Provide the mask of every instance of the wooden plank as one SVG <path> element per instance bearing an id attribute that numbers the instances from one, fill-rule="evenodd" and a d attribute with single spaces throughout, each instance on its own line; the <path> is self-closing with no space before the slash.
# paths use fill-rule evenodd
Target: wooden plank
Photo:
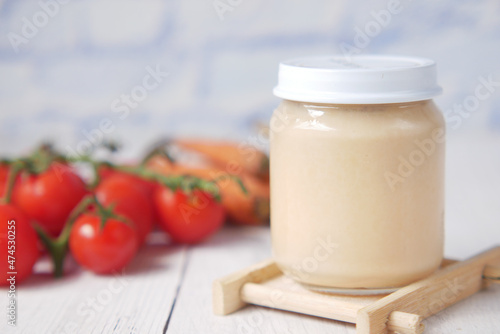
<path id="1" fill-rule="evenodd" d="M 243 287 L 249 285 L 248 283 L 259 283 L 281 274 L 280 270 L 272 259 L 268 259 L 257 264 L 239 271 L 223 278 L 215 280 L 213 284 L 213 306 L 214 314 L 219 315 L 227 315 L 245 306 L 249 302 L 244 299 L 245 295 L 242 290 Z"/>
<path id="2" fill-rule="evenodd" d="M 277 288 L 271 288 L 267 286 L 253 283 L 248 283 L 243 286 L 241 293 L 243 300 L 253 304 L 274 308 L 331 319 L 354 323 L 356 319 L 357 311 L 364 306 L 361 304 L 348 302 L 339 298 L 334 298 L 324 294 L 309 292 L 304 293 Z"/>
<path id="3" fill-rule="evenodd" d="M 18 318 L 17 327 L 8 326 L 5 320 L 0 322 L 0 333 L 47 333 L 70 334 L 109 333 L 162 333 L 170 312 L 186 251 L 185 247 L 163 245 L 159 246 L 149 246 L 143 249 L 123 273 L 118 273 L 114 275 L 98 276 L 75 267 L 73 272 L 59 280 L 55 280 L 47 274 L 40 273 L 47 270 L 49 263 L 48 259 L 38 266 L 38 273 L 18 287 Z M 1 305 L 6 305 L 7 291 L 1 294 Z"/>
<path id="4" fill-rule="evenodd" d="M 483 286 L 483 271 L 487 265 L 500 265 L 500 247 L 495 247 L 468 260 L 452 264 L 426 279 L 412 284 L 397 291 L 362 309 L 358 312 L 357 329 L 358 334 L 380 334 L 388 332 L 387 321 L 391 312 L 398 311 L 421 315 L 427 317 L 479 291 Z"/>
<path id="5" fill-rule="evenodd" d="M 355 328 L 350 324 L 315 317 L 301 316 L 290 312 L 286 312 L 249 305 L 238 311 L 226 316 L 217 316 L 213 314 L 212 295 L 212 282 L 215 280 L 269 258 L 271 254 L 269 227 L 229 227 L 220 232 L 213 238 L 204 243 L 190 248 L 189 263 L 186 274 L 167 333 L 194 333 L 237 334 L 281 333 L 288 334 L 321 333 L 326 332 L 339 334 L 354 334 Z"/>
<path id="6" fill-rule="evenodd" d="M 425 325 L 422 322 L 424 318 L 420 315 L 410 314 L 405 312 L 393 311 L 389 316 L 387 325 L 389 333 L 406 334 L 420 334 L 424 332 Z"/>
<path id="7" fill-rule="evenodd" d="M 483 277 L 488 280 L 495 284 L 500 284 L 500 266 L 497 266 L 487 265 L 484 270 L 483 273 Z"/>

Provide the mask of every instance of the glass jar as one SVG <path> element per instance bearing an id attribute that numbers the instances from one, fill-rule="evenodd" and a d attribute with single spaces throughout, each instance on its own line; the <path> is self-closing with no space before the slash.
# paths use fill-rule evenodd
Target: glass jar
<path id="1" fill-rule="evenodd" d="M 442 91 L 436 83 L 435 65 L 433 61 L 419 58 L 375 56 L 357 56 L 347 62 L 341 57 L 318 57 L 299 59 L 281 63 L 279 83 L 274 92 L 284 100 L 275 111 L 270 122 L 271 231 L 274 258 L 282 271 L 291 278 L 313 289 L 344 293 L 380 293 L 387 292 L 428 276 L 439 267 L 443 257 L 444 179 L 445 126 L 443 117 L 431 99 Z"/>

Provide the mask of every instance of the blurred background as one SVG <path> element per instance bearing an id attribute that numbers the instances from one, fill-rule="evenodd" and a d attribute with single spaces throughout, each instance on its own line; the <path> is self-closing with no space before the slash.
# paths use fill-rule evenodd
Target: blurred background
<path id="1" fill-rule="evenodd" d="M 500 134 L 500 2 L 496 0 L 461 1 L 361 0 L 318 1 L 208 0 L 188 1 L 134 0 L 44 0 L 38 1 L 0 0 L 0 154 L 5 155 L 23 153 L 44 138 L 54 141 L 69 154 L 78 150 L 84 151 L 105 136 L 124 144 L 123 156 L 134 157 L 157 138 L 168 136 L 205 136 L 243 140 L 256 131 L 258 123 L 266 123 L 279 101 L 272 93 L 280 61 L 297 56 L 325 54 L 387 53 L 428 57 L 437 60 L 439 77 L 445 93 L 436 100 L 447 116 L 450 136 L 480 136 Z M 484 94 L 477 95 L 478 85 Z"/>

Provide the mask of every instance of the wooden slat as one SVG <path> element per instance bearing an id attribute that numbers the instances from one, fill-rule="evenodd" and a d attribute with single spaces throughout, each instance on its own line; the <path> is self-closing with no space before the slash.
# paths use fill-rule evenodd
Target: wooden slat
<path id="1" fill-rule="evenodd" d="M 420 334 L 424 332 L 425 325 L 422 322 L 424 318 L 420 315 L 410 314 L 405 312 L 393 311 L 389 316 L 387 325 L 389 333 L 406 334 Z"/>
<path id="2" fill-rule="evenodd" d="M 281 275 L 261 284 L 249 283 L 244 285 L 241 291 L 241 298 L 246 302 L 262 306 L 284 310 L 348 322 L 355 323 L 357 312 L 363 307 L 381 298 L 378 296 L 342 296 L 338 295 L 334 296 L 322 293 L 314 292 L 305 288 L 291 279 L 281 274 Z"/>
<path id="3" fill-rule="evenodd" d="M 405 287 L 386 297 L 360 310 L 358 314 L 357 329 L 358 334 L 380 334 L 387 333 L 387 320 L 392 311 L 398 311 L 421 315 L 427 317 L 477 292 L 483 285 L 483 270 L 488 265 L 498 265 L 500 261 L 500 247 L 495 247 L 468 260 L 450 265 L 428 278 Z"/>
<path id="4" fill-rule="evenodd" d="M 484 270 L 483 273 L 483 277 L 488 280 L 492 283 L 500 284 L 500 266 L 497 266 L 487 265 Z"/>
<path id="5" fill-rule="evenodd" d="M 233 312 L 245 306 L 247 302 L 242 298 L 246 295 L 241 294 L 242 287 L 246 286 L 249 283 L 259 283 L 282 273 L 280 271 L 272 259 L 269 259 L 250 267 L 213 282 L 213 302 L 214 314 L 219 315 L 225 315 Z"/>

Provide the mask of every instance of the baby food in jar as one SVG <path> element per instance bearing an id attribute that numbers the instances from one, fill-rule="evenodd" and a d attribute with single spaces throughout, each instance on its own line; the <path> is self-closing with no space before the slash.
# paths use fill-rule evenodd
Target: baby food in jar
<path id="1" fill-rule="evenodd" d="M 429 59 L 388 56 L 357 56 L 347 60 L 341 57 L 324 56 L 291 60 L 280 64 L 279 83 L 273 92 L 283 100 L 271 118 L 270 166 L 272 247 L 275 260 L 282 271 L 291 278 L 314 289 L 350 293 L 365 293 L 389 291 L 428 276 L 438 268 L 443 257 L 444 177 L 445 126 L 442 115 L 431 99 L 442 91 L 436 82 L 435 63 Z"/>

